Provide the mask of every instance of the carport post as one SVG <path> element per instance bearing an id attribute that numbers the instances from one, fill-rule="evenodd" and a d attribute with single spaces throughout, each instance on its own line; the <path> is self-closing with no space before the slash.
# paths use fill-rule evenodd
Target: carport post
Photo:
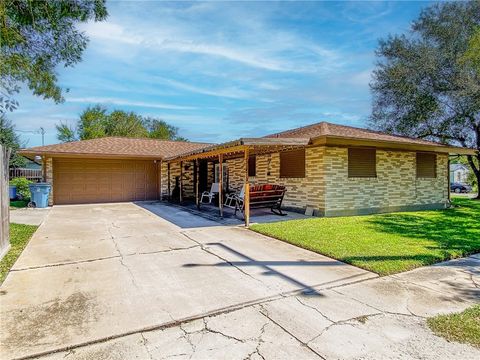
<path id="1" fill-rule="evenodd" d="M 196 173 L 195 184 L 195 197 L 197 209 L 200 209 L 199 194 L 199 161 L 197 158 L 195 161 L 195 169 Z"/>
<path id="2" fill-rule="evenodd" d="M 162 187 L 162 160 L 156 160 L 157 170 L 157 180 L 158 192 L 159 200 L 161 201 L 163 200 Z"/>
<path id="3" fill-rule="evenodd" d="M 219 200 L 218 198 L 219 203 L 219 207 L 220 217 L 223 218 L 223 154 L 219 154 L 218 158 L 219 160 Z"/>
<path id="4" fill-rule="evenodd" d="M 171 191 L 170 174 L 170 162 L 168 162 L 167 167 L 167 179 L 168 181 L 167 185 L 168 197 L 168 201 L 172 200 L 171 199 Z"/>
<path id="5" fill-rule="evenodd" d="M 244 212 L 245 226 L 247 227 L 249 226 L 250 218 L 250 208 L 249 187 L 249 175 L 248 171 L 249 155 L 249 151 L 248 147 L 246 147 L 244 153 L 244 164 L 245 168 L 244 187 Z"/>
<path id="6" fill-rule="evenodd" d="M 179 201 L 181 204 L 183 200 L 182 196 L 183 190 L 183 161 L 180 161 L 180 171 L 179 188 Z"/>
<path id="7" fill-rule="evenodd" d="M 448 206 L 451 206 L 451 196 L 450 191 L 451 186 L 450 179 L 450 163 L 451 165 L 450 157 L 448 157 L 446 174 L 447 178 L 447 192 L 448 202 Z"/>

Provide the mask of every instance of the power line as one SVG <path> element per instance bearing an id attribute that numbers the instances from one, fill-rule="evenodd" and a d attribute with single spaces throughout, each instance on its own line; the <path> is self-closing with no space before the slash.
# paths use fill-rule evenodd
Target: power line
<path id="1" fill-rule="evenodd" d="M 37 130 L 21 130 L 15 129 L 15 131 L 23 133 L 32 133 L 39 134 L 39 132 L 42 136 L 42 146 L 44 146 L 44 137 L 46 132 L 44 128 L 42 127 L 41 127 Z"/>

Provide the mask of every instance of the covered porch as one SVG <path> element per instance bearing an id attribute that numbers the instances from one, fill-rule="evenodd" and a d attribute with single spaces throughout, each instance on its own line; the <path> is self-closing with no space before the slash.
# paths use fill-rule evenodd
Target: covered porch
<path id="1" fill-rule="evenodd" d="M 275 176 L 265 181 L 258 182 L 256 176 L 256 157 L 265 155 L 298 149 L 304 149 L 309 143 L 309 139 L 303 138 L 243 138 L 232 142 L 216 145 L 199 150 L 186 153 L 164 160 L 161 167 L 162 171 L 160 189 L 160 199 L 184 206 L 192 211 L 200 211 L 206 215 L 213 216 L 226 220 L 234 218 L 244 220 L 245 226 L 249 226 L 251 219 L 251 201 L 252 187 L 260 184 L 276 186 Z M 233 208 L 227 210 L 225 204 L 226 196 L 242 193 L 242 202 L 243 210 L 235 216 Z M 202 203 L 202 192 L 210 191 L 213 183 L 218 184 L 217 195 L 207 204 Z M 271 214 L 268 208 L 255 210 L 255 213 Z M 235 200 L 229 204 L 234 207 Z M 258 191 L 258 187 L 254 187 L 253 191 Z M 288 192 L 288 186 L 284 189 Z"/>

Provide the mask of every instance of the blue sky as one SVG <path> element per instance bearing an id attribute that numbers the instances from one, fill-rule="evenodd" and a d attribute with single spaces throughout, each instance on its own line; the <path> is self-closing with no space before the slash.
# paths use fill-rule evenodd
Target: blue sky
<path id="1" fill-rule="evenodd" d="M 26 89 L 19 94 L 20 108 L 9 115 L 19 131 L 36 131 L 41 125 L 46 129 L 45 144 L 56 143 L 55 123 L 65 122 L 73 125 L 83 109 L 90 105 L 101 104 L 110 109 L 121 109 L 163 119 L 179 128 L 181 135 L 193 141 L 219 142 L 249 136 L 259 136 L 320 121 L 327 121 L 355 126 L 364 126 L 371 110 L 371 97 L 368 85 L 375 60 L 374 52 L 379 39 L 390 34 L 406 32 L 426 2 L 205 2 L 107 1 L 109 16 L 106 22 L 84 24 L 80 27 L 91 39 L 82 61 L 73 68 L 58 68 L 60 86 L 70 89 L 61 105 L 32 96 Z M 41 145 L 40 134 L 21 132 L 27 146 Z"/>

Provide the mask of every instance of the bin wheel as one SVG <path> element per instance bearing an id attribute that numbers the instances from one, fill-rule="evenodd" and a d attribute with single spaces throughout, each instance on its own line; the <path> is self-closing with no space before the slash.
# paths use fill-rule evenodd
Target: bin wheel
<path id="1" fill-rule="evenodd" d="M 29 208 L 35 208 L 36 206 L 34 202 L 29 202 L 27 206 Z"/>

